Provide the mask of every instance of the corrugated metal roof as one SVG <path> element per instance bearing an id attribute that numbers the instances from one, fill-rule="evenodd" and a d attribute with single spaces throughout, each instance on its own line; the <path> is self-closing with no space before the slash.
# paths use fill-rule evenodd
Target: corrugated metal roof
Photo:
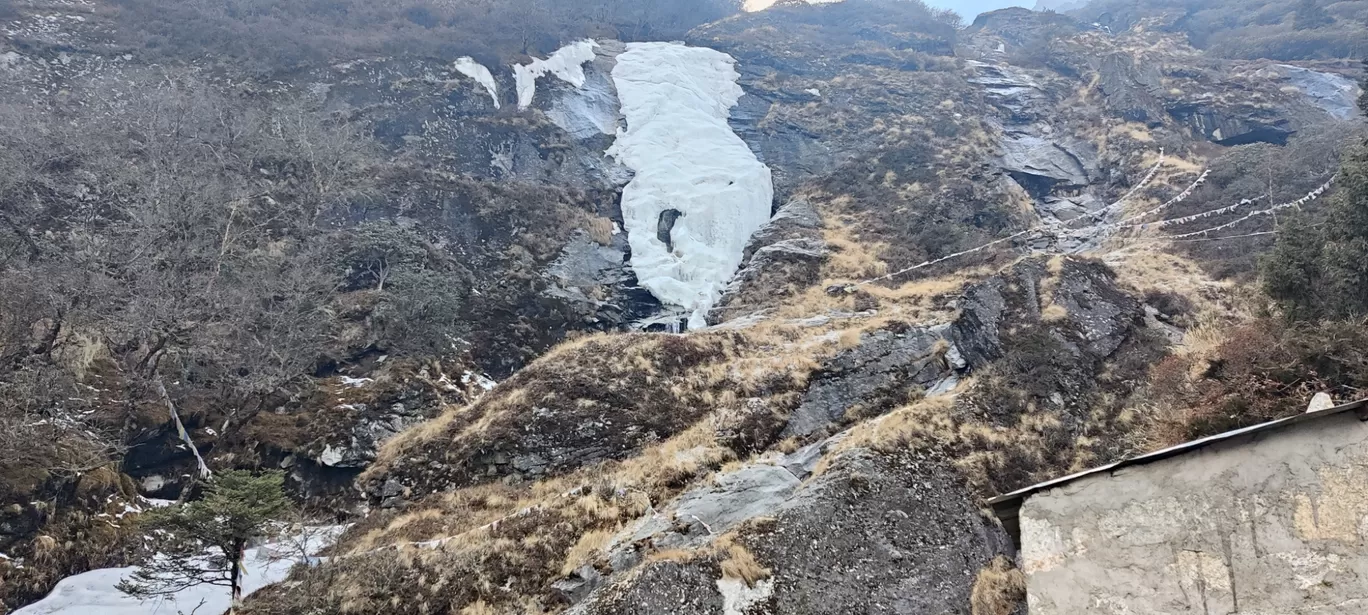
<path id="1" fill-rule="evenodd" d="M 1084 477 L 1114 471 L 1125 467 L 1146 464 L 1176 456 L 1220 442 L 1247 435 L 1274 430 L 1295 424 L 1352 411 L 1368 412 L 1368 398 L 1329 408 L 1227 432 L 1172 447 L 1030 486 L 989 500 L 995 514 L 1019 545 L 1020 540 L 1017 519 L 1018 511 L 1025 500 L 1035 493 L 1064 485 Z M 1368 421 L 1368 414 L 1363 414 L 1361 418 Z"/>

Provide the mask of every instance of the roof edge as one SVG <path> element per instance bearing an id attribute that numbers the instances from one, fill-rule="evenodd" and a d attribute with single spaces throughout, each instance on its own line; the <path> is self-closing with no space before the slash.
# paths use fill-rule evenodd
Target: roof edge
<path id="1" fill-rule="evenodd" d="M 987 501 L 994 513 L 1005 526 L 1016 527 L 1017 512 L 1026 499 L 1038 492 L 1068 484 L 1082 478 L 1131 466 L 1148 464 L 1239 437 L 1273 430 L 1299 423 L 1357 410 L 1361 413 L 1360 419 L 1368 422 L 1368 399 L 1360 399 L 1346 404 L 1260 424 L 1211 436 L 1080 472 L 1043 482 L 992 498 Z"/>

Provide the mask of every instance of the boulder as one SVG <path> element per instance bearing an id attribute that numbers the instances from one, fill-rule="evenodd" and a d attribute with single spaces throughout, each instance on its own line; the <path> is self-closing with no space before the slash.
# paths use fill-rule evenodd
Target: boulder
<path id="1" fill-rule="evenodd" d="M 1112 272 L 1102 264 L 1081 259 L 1065 258 L 1049 263 L 1042 257 L 1021 262 L 1003 273 L 967 288 L 959 302 L 960 316 L 953 322 L 951 337 L 972 369 L 980 368 L 1004 356 L 1003 332 L 1023 330 L 1026 326 L 1050 328 L 1074 357 L 1091 361 L 1103 360 L 1119 348 L 1136 328 L 1143 326 L 1144 312 L 1139 301 L 1117 287 Z M 1041 306 L 1051 306 L 1057 315 L 1044 314 Z"/>
<path id="2" fill-rule="evenodd" d="M 999 161 L 999 167 L 1008 172 L 1034 196 L 1045 196 L 1057 185 L 1076 187 L 1088 185 L 1091 173 L 1095 172 L 1097 166 L 1095 149 L 1087 143 L 1069 138 L 1056 138 L 1048 135 L 1045 127 L 1033 125 L 1022 128 L 1008 129 L 1000 144 L 1002 152 Z"/>
<path id="3" fill-rule="evenodd" d="M 800 486 L 799 478 L 784 467 L 757 463 L 717 477 L 714 485 L 685 493 L 673 507 L 677 522 L 694 525 L 709 535 L 724 532 L 739 523 L 772 512 Z"/>

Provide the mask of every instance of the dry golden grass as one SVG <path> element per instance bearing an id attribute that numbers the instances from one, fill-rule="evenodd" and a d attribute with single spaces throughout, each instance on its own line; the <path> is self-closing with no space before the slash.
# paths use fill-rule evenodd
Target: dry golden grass
<path id="1" fill-rule="evenodd" d="M 612 220 L 604 217 L 593 216 L 588 218 L 586 226 L 592 240 L 601 245 L 606 246 L 612 244 L 612 238 L 615 225 Z"/>
<path id="2" fill-rule="evenodd" d="M 1200 352 L 1219 343 L 1224 329 L 1235 323 L 1249 321 L 1253 316 L 1252 304 L 1255 300 L 1249 289 L 1239 287 L 1233 282 L 1212 280 L 1197 264 L 1180 256 L 1165 252 L 1163 244 L 1156 242 L 1137 242 L 1111 251 L 1105 256 L 1105 263 L 1117 273 L 1119 279 L 1136 289 L 1155 290 L 1181 295 L 1191 301 L 1197 310 L 1193 317 L 1199 324 L 1186 334 L 1181 352 Z"/>
<path id="3" fill-rule="evenodd" d="M 727 550 L 728 558 L 721 563 L 722 576 L 725 578 L 742 580 L 749 587 L 754 587 L 758 581 L 769 578 L 772 574 L 771 570 L 761 565 L 744 546 L 732 543 Z"/>
<path id="4" fill-rule="evenodd" d="M 854 230 L 855 225 L 852 221 L 830 225 L 823 231 L 823 236 L 831 252 L 823 268 L 824 277 L 840 279 L 860 280 L 883 275 L 888 273 L 888 264 L 877 256 L 888 248 L 884 243 L 863 241 Z"/>
<path id="5" fill-rule="evenodd" d="M 598 530 L 593 530 L 584 534 L 571 550 L 567 553 L 565 561 L 561 569 L 561 574 L 566 575 L 583 566 L 591 563 L 597 558 L 604 554 L 607 548 L 612 544 L 616 531 Z"/>
<path id="6" fill-rule="evenodd" d="M 1142 124 L 1134 122 L 1128 122 L 1111 127 L 1111 132 L 1122 135 L 1139 142 L 1148 143 L 1153 142 L 1153 137 L 1146 126 Z"/>
<path id="7" fill-rule="evenodd" d="M 460 611 L 460 615 L 500 615 L 499 611 L 487 605 L 482 599 L 465 607 Z"/>
<path id="8" fill-rule="evenodd" d="M 977 575 L 971 591 L 971 615 L 1010 615 L 1026 600 L 1026 581 L 1022 572 L 1018 569 L 1005 556 L 997 556 L 989 565 L 981 569 Z"/>
<path id="9" fill-rule="evenodd" d="M 1042 320 L 1046 322 L 1058 322 L 1066 320 L 1069 314 L 1066 308 L 1060 305 L 1051 303 L 1042 310 L 1041 315 Z"/>
<path id="10" fill-rule="evenodd" d="M 858 425 L 835 447 L 835 452 L 859 448 L 868 448 L 888 452 L 942 438 L 954 432 L 955 426 L 949 417 L 955 401 L 952 395 L 920 399 L 880 417 Z M 828 453 L 827 458 L 835 457 Z"/>

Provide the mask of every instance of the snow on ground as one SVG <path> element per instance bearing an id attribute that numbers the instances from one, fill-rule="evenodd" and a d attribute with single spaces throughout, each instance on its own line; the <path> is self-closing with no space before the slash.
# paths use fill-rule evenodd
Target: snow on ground
<path id="1" fill-rule="evenodd" d="M 96 570 L 66 578 L 57 584 L 53 591 L 41 601 L 15 611 L 12 615 L 174 615 L 178 613 L 202 615 L 219 615 L 230 607 L 231 599 L 228 587 L 204 585 L 187 589 L 170 598 L 144 601 L 133 598 L 119 591 L 115 586 L 137 569 L 129 567 Z M 302 555 L 291 541 L 282 541 L 247 550 L 245 563 L 247 574 L 244 579 L 244 594 L 250 594 L 266 586 L 283 580 Z M 315 554 L 334 541 L 344 528 L 340 526 L 313 527 L 296 537 L 296 541 L 307 542 L 309 555 Z"/>
<path id="2" fill-rule="evenodd" d="M 745 0 L 743 7 L 744 11 L 753 12 L 763 10 L 768 8 L 777 3 L 778 0 Z M 844 1 L 844 0 L 806 0 L 808 4 L 827 4 Z"/>
<path id="3" fill-rule="evenodd" d="M 464 75 L 473 79 L 485 88 L 492 99 L 495 109 L 500 108 L 497 84 L 492 74 L 488 68 L 469 57 L 462 57 L 455 61 L 454 66 L 455 70 Z"/>
<path id="4" fill-rule="evenodd" d="M 525 110 L 532 104 L 535 94 L 537 79 L 546 73 L 550 73 L 578 88 L 584 85 L 586 77 L 581 65 L 594 59 L 597 43 L 591 40 L 584 40 L 563 47 L 555 52 L 547 59 L 534 59 L 527 65 L 513 65 L 518 97 L 518 107 Z"/>
<path id="5" fill-rule="evenodd" d="M 665 304 L 690 312 L 690 328 L 705 327 L 704 316 L 741 263 L 745 243 L 770 217 L 773 194 L 771 173 L 727 124 L 731 109 L 743 94 L 732 57 L 719 51 L 670 43 L 633 43 L 619 56 L 612 74 L 627 124 L 608 153 L 637 174 L 623 191 L 622 209 L 632 251 L 631 264 L 642 286 Z M 672 250 L 658 237 L 662 212 L 672 209 L 680 212 L 669 235 Z"/>

